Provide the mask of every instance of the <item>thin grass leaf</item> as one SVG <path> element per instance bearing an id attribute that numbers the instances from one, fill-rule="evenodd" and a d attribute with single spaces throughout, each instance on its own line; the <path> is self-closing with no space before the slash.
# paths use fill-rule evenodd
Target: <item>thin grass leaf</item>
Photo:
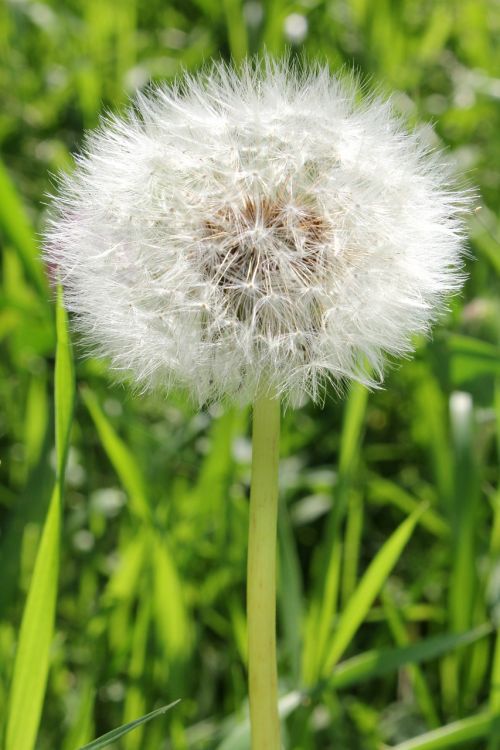
<path id="1" fill-rule="evenodd" d="M 241 434 L 243 427 L 243 418 L 247 421 L 244 412 L 233 409 L 227 409 L 223 415 L 212 420 L 209 437 L 210 441 L 210 450 L 203 460 L 198 480 L 193 490 L 193 497 L 197 509 L 196 514 L 203 525 L 209 527 L 217 545 L 216 556 L 223 555 L 230 541 L 228 496 L 229 488 L 233 478 L 234 468 L 234 459 L 232 453 L 233 442 L 237 434 Z"/>
<path id="2" fill-rule="evenodd" d="M 340 531 L 340 523 L 346 508 L 350 488 L 359 463 L 364 421 L 367 406 L 368 390 L 360 384 L 353 383 L 345 407 L 340 443 L 339 462 L 339 472 L 334 501 L 329 516 L 325 536 L 318 551 L 316 563 L 317 581 L 307 618 L 304 645 L 303 671 L 306 684 L 314 684 L 318 680 L 323 669 L 331 625 L 335 615 L 339 590 L 342 543 Z"/>
<path id="3" fill-rule="evenodd" d="M 489 708 L 492 714 L 500 717 L 500 630 L 497 630 L 494 647 L 490 683 L 489 704 Z M 492 728 L 491 735 L 489 739 L 488 750 L 499 750 L 500 746 L 500 727 L 497 721 Z"/>
<path id="4" fill-rule="evenodd" d="M 451 723 L 442 727 L 409 740 L 392 747 L 391 750 L 448 750 L 469 741 L 475 741 L 486 738 L 490 732 L 494 719 L 490 713 L 486 712 L 474 716 Z"/>
<path id="5" fill-rule="evenodd" d="M 475 521 L 480 492 L 474 457 L 474 412 L 472 398 L 468 393 L 457 392 L 451 395 L 450 410 L 454 455 L 454 487 L 452 565 L 449 595 L 449 611 L 451 628 L 456 632 L 464 631 L 471 626 L 474 600 L 477 591 L 475 556 Z M 448 665 L 448 679 L 452 676 L 452 684 L 448 683 L 446 692 L 448 707 L 460 715 L 467 687 L 463 680 L 467 676 L 462 674 L 462 654 L 453 656 Z"/>
<path id="6" fill-rule="evenodd" d="M 426 677 L 417 664 L 412 663 L 407 666 L 406 672 L 418 705 L 429 729 L 440 727 L 440 721 L 434 698 L 428 684 Z M 380 592 L 387 623 L 398 647 L 406 647 L 410 645 L 411 641 L 406 623 L 401 615 L 400 611 L 389 592 L 387 586 Z"/>
<path id="7" fill-rule="evenodd" d="M 310 605 L 306 622 L 303 662 L 303 668 L 304 680 L 306 684 L 313 684 L 319 679 L 322 669 L 323 655 L 327 646 L 332 621 L 336 612 L 340 577 L 340 569 L 342 553 L 342 545 L 339 537 L 333 546 L 324 582 L 324 599 L 313 599 Z"/>
<path id="8" fill-rule="evenodd" d="M 103 446 L 124 488 L 129 495 L 131 506 L 135 515 L 146 523 L 144 529 L 147 553 L 152 567 L 155 594 L 154 601 L 154 616 L 160 639 L 169 658 L 182 660 L 186 655 L 189 648 L 191 633 L 181 583 L 176 566 L 166 540 L 153 528 L 145 481 L 139 468 L 130 450 L 118 435 L 102 410 L 95 395 L 86 387 L 82 392 L 82 396 L 96 427 Z"/>
<path id="9" fill-rule="evenodd" d="M 133 629 L 129 667 L 128 669 L 129 685 L 126 693 L 123 714 L 123 719 L 126 723 L 146 709 L 146 697 L 141 686 L 141 677 L 147 670 L 148 643 L 151 615 L 151 598 L 146 596 L 139 601 Z M 143 739 L 143 732 L 140 727 L 134 734 L 128 734 L 123 742 L 125 750 L 141 750 Z"/>
<path id="10" fill-rule="evenodd" d="M 213 22 L 217 22 L 221 13 L 221 4 L 216 0 L 194 0 L 194 5 L 200 9 L 204 15 L 208 17 Z"/>
<path id="11" fill-rule="evenodd" d="M 483 229 L 481 234 L 475 234 L 473 242 L 475 249 L 477 248 L 479 254 L 490 263 L 496 273 L 500 276 L 500 255 L 498 251 L 498 241 L 492 233 Z"/>
<path id="12" fill-rule="evenodd" d="M 283 22 L 286 16 L 288 6 L 281 0 L 275 0 L 267 5 L 265 17 L 265 26 L 262 39 L 262 47 L 272 54 L 278 54 L 283 51 L 285 43 L 283 29 Z"/>
<path id="13" fill-rule="evenodd" d="M 96 691 L 94 685 L 95 675 L 91 674 L 84 679 L 79 692 L 79 703 L 75 718 L 69 732 L 65 737 L 62 750 L 75 750 L 76 747 L 80 747 L 84 743 L 89 742 L 94 734 L 94 713 L 95 697 Z"/>
<path id="14" fill-rule="evenodd" d="M 421 502 L 395 482 L 376 476 L 370 481 L 368 490 L 371 501 L 380 504 L 390 503 L 408 515 L 415 511 Z M 428 508 L 422 515 L 419 522 L 420 525 L 439 538 L 449 538 L 450 534 L 450 529 L 448 524 L 441 515 L 431 508 Z"/>
<path id="15" fill-rule="evenodd" d="M 33 750 L 40 720 L 45 692 L 50 661 L 50 650 L 53 637 L 59 566 L 59 549 L 61 514 L 61 500 L 59 483 L 57 484 L 52 495 L 39 546 L 22 618 L 11 686 L 6 738 L 6 750 Z"/>
<path id="16" fill-rule="evenodd" d="M 104 605 L 114 607 L 118 604 L 131 601 L 140 587 L 140 578 L 142 574 L 150 540 L 147 534 L 136 534 L 127 542 L 122 542 L 120 550 L 120 563 L 110 577 L 102 596 Z"/>
<path id="17" fill-rule="evenodd" d="M 166 541 L 157 534 L 151 534 L 151 544 L 154 594 L 153 609 L 158 632 L 158 637 L 165 647 L 165 651 L 171 661 L 183 660 L 189 651 L 191 640 L 191 633 L 190 620 L 186 608 L 182 584 L 178 574 L 177 569 Z"/>
<path id="18" fill-rule="evenodd" d="M 102 602 L 104 607 L 109 609 L 110 613 L 107 628 L 109 641 L 112 651 L 122 653 L 130 647 L 130 634 L 139 592 L 144 589 L 145 583 L 149 591 L 150 543 L 150 534 L 148 529 L 142 527 L 135 530 L 131 538 L 120 542 L 120 562 L 113 573 L 102 595 Z"/>
<path id="19" fill-rule="evenodd" d="M 34 231 L 12 181 L 3 163 L 0 160 L 0 226 L 7 237 L 17 250 L 27 272 L 43 299 L 47 299 L 47 281 L 43 272 Z"/>
<path id="20" fill-rule="evenodd" d="M 418 51 L 419 58 L 422 62 L 430 60 L 443 49 L 453 28 L 453 16 L 452 9 L 444 5 L 437 5 L 434 10 L 434 13 L 430 14 L 427 27 L 420 40 Z"/>
<path id="21" fill-rule="evenodd" d="M 353 491 L 350 495 L 348 506 L 347 517 L 344 536 L 342 584 L 341 602 L 344 603 L 350 598 L 355 589 L 358 578 L 359 559 L 361 546 L 363 528 L 364 512 L 364 503 L 361 493 Z"/>
<path id="22" fill-rule="evenodd" d="M 50 662 L 50 649 L 53 637 L 59 569 L 59 554 L 62 498 L 66 458 L 68 450 L 74 399 L 74 379 L 72 355 L 67 326 L 67 318 L 62 302 L 62 294 L 59 289 L 56 316 L 57 344 L 55 379 L 55 409 L 57 468 L 56 481 L 43 529 L 23 613 L 11 687 L 6 736 L 6 750 L 33 750 L 40 721 Z"/>
<path id="23" fill-rule="evenodd" d="M 27 474 L 35 467 L 41 456 L 48 427 L 50 412 L 46 379 L 43 375 L 37 374 L 31 378 L 26 405 L 25 430 L 25 465 Z"/>
<path id="24" fill-rule="evenodd" d="M 366 616 L 373 602 L 379 593 L 387 578 L 399 559 L 412 534 L 421 514 L 427 506 L 423 506 L 404 521 L 385 543 L 368 568 L 339 618 L 338 623 L 329 644 L 323 670 L 324 675 L 331 671 L 346 649 Z"/>
<path id="25" fill-rule="evenodd" d="M 446 339 L 447 350 L 450 356 L 450 373 L 453 384 L 457 387 L 482 375 L 500 375 L 500 346 L 496 346 L 488 342 L 470 337 L 458 335 L 451 335 Z"/>
<path id="26" fill-rule="evenodd" d="M 290 666 L 293 683 L 297 684 L 300 679 L 300 664 L 302 643 L 301 630 L 303 619 L 303 586 L 299 558 L 286 504 L 282 500 L 278 517 L 279 572 L 280 580 L 279 592 L 280 618 L 282 623 L 285 643 L 286 654 L 290 662 Z"/>
<path id="27" fill-rule="evenodd" d="M 225 12 L 231 57 L 235 63 L 239 63 L 247 56 L 248 48 L 247 31 L 242 6 L 241 0 L 223 0 L 223 4 Z"/>
<path id="28" fill-rule="evenodd" d="M 493 627 L 487 623 L 463 634 L 448 634 L 436 636 L 407 646 L 385 649 L 378 649 L 366 652 L 340 663 L 336 666 L 331 677 L 326 682 L 328 688 L 332 688 L 336 690 L 345 689 L 393 672 L 409 664 L 416 664 L 434 659 L 450 651 L 463 647 L 489 635 Z"/>
<path id="29" fill-rule="evenodd" d="M 69 446 L 69 440 L 73 414 L 75 395 L 75 381 L 74 366 L 66 312 L 63 303 L 62 290 L 59 286 L 58 292 L 56 314 L 56 327 L 57 343 L 55 373 L 55 421 L 56 443 L 57 471 L 59 483 L 62 489 Z"/>
<path id="30" fill-rule="evenodd" d="M 93 420 L 102 444 L 126 492 L 128 493 L 132 512 L 142 520 L 148 520 L 150 513 L 145 484 L 141 472 L 131 451 L 119 436 L 102 410 L 94 393 L 88 388 L 81 388 L 81 394 L 84 402 Z"/>
<path id="31" fill-rule="evenodd" d="M 107 733 L 94 741 L 79 748 L 79 750 L 99 750 L 110 745 L 131 731 L 165 713 L 179 703 L 181 699 L 155 710 L 137 719 L 119 727 Z"/>
<path id="32" fill-rule="evenodd" d="M 417 408 L 415 424 L 425 437 L 424 444 L 429 456 L 433 471 L 439 495 L 439 501 L 444 512 L 451 516 L 453 505 L 453 460 L 448 431 L 448 406 L 438 383 L 434 377 L 425 372 L 416 393 L 416 402 Z"/>
<path id="33" fill-rule="evenodd" d="M 491 670 L 489 697 L 489 709 L 493 715 L 500 716 L 500 629 L 497 617 L 496 618 L 496 631 Z M 493 498 L 494 520 L 490 537 L 490 552 L 493 564 L 497 565 L 500 558 L 500 483 Z M 497 445 L 497 453 L 500 461 L 500 377 L 495 382 L 494 402 L 496 421 Z M 496 722 L 489 739 L 488 750 L 500 750 L 500 728 Z"/>
<path id="34" fill-rule="evenodd" d="M 368 389 L 364 386 L 358 383 L 353 383 L 351 386 L 348 399 L 346 403 L 340 443 L 339 462 L 339 481 L 341 482 L 352 477 L 358 465 L 365 417 L 369 393 Z"/>

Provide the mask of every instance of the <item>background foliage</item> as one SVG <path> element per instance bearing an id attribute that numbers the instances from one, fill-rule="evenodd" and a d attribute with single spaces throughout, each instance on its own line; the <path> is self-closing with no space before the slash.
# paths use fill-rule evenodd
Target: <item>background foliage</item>
<path id="1" fill-rule="evenodd" d="M 244 581 L 249 472 L 249 414 L 220 408 L 197 414 L 182 396 L 136 398 L 110 381 L 103 364 L 76 356 L 77 397 L 71 432 L 72 368 L 62 310 L 57 319 L 38 256 L 38 236 L 54 171 L 70 168 L 84 129 L 95 126 L 103 109 L 122 109 L 134 88 L 196 68 L 211 57 L 240 58 L 263 48 L 278 54 L 285 48 L 327 61 L 334 70 L 352 64 L 392 98 L 411 123 L 423 122 L 434 142 L 444 143 L 471 184 L 479 185 L 478 210 L 472 218 L 467 287 L 429 342 L 419 342 L 416 359 L 392 368 L 385 389 L 372 394 L 354 387 L 344 401 L 329 397 L 323 410 L 309 407 L 285 415 L 282 444 L 279 596 L 279 646 L 286 747 L 294 750 L 402 748 L 499 748 L 500 654 L 496 631 L 500 609 L 500 496 L 497 467 L 500 448 L 500 229 L 498 219 L 500 136 L 500 7 L 494 0 L 267 0 L 48 0 L 4 0 L 0 7 L 0 143 L 0 225 L 3 280 L 0 295 L 0 450 L 0 734 L 8 750 L 33 750 L 55 748 L 74 750 L 98 735 L 180 697 L 183 701 L 167 714 L 123 737 L 114 746 L 128 750 L 246 748 Z M 54 383 L 55 342 L 58 346 L 58 374 Z"/>

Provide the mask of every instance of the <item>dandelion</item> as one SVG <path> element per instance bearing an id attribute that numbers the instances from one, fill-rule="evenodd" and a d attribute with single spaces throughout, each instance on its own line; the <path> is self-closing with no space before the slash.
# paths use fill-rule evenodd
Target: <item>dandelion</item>
<path id="1" fill-rule="evenodd" d="M 450 189 L 446 166 L 415 134 L 406 133 L 387 102 L 371 97 L 358 104 L 355 83 L 332 77 L 325 68 L 302 74 L 268 62 L 263 72 L 247 66 L 240 75 L 221 65 L 169 88 L 161 87 L 137 98 L 136 106 L 124 118 L 110 117 L 90 138 L 73 174 L 63 179 L 46 242 L 47 257 L 58 267 L 75 323 L 94 350 L 110 358 L 116 371 L 131 373 L 142 388 L 182 386 L 201 404 L 224 398 L 251 404 L 262 389 L 286 399 L 321 399 L 326 381 L 339 385 L 354 378 L 370 385 L 381 381 L 385 355 L 408 355 L 413 334 L 427 331 L 446 294 L 459 288 L 463 195 Z"/>
<path id="2" fill-rule="evenodd" d="M 352 379 L 373 387 L 381 383 L 386 359 L 411 353 L 413 335 L 427 332 L 450 294 L 462 284 L 463 212 L 469 201 L 467 193 L 455 189 L 443 157 L 429 148 L 418 133 L 407 132 L 388 101 L 372 96 L 361 97 L 355 78 L 336 78 L 319 65 L 308 71 L 264 59 L 260 65 L 246 64 L 239 72 L 219 64 L 194 77 L 186 75 L 176 85 L 155 87 L 139 97 L 123 118 L 110 115 L 90 137 L 72 175 L 62 179 L 46 237 L 45 256 L 58 271 L 75 324 L 93 351 L 109 358 L 115 371 L 129 373 L 141 389 L 183 387 L 199 405 L 223 399 L 254 406 L 254 447 L 250 521 L 248 590 L 250 695 L 253 748 L 275 750 L 279 747 L 274 646 L 274 579 L 279 417 L 280 402 L 322 401 L 328 383 L 339 389 Z"/>

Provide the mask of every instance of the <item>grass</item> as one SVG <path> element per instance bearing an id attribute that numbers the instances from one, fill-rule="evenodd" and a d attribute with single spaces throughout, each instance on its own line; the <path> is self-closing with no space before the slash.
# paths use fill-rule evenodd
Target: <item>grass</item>
<path id="1" fill-rule="evenodd" d="M 72 364 L 62 309 L 54 305 L 39 258 L 38 236 L 54 171 L 71 166 L 71 153 L 105 108 L 121 109 L 134 87 L 196 69 L 212 56 L 239 59 L 264 48 L 318 57 L 335 68 L 351 63 L 374 85 L 394 95 L 394 102 L 411 124 L 429 122 L 471 184 L 479 186 L 478 211 L 470 220 L 471 247 L 466 288 L 428 342 L 419 341 L 416 358 L 391 369 L 384 390 L 370 394 L 356 385 L 343 401 L 331 395 L 322 411 L 309 406 L 286 414 L 283 425 L 279 532 L 278 639 L 284 744 L 288 750 L 414 748 L 499 749 L 500 490 L 497 479 L 500 448 L 499 162 L 500 152 L 498 89 L 500 10 L 488 0 L 291 2 L 242 3 L 238 0 L 51 2 L 6 2 L 0 7 L 1 91 L 0 227 L 2 275 L 0 298 L 0 530 L 0 747 L 16 750 L 75 749 L 153 712 L 154 719 L 114 738 L 122 750 L 234 750 L 248 747 L 244 592 L 249 481 L 249 414 L 219 407 L 198 414 L 182 396 L 137 398 L 111 382 L 102 363 L 75 356 L 76 399 L 72 426 Z M 309 31 L 300 47 L 286 39 L 284 20 L 293 12 L 306 16 Z M 164 715 L 162 706 L 183 699 Z"/>

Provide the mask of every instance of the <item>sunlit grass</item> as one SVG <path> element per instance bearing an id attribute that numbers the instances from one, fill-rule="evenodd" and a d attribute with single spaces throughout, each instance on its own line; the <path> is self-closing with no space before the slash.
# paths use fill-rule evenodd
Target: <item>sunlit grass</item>
<path id="1" fill-rule="evenodd" d="M 286 413 L 283 428 L 279 533 L 278 642 L 285 745 L 289 750 L 411 748 L 498 748 L 500 650 L 498 645 L 500 530 L 498 471 L 500 348 L 498 174 L 500 152 L 498 88 L 500 14 L 488 0 L 314 3 L 246 4 L 244 17 L 240 0 L 146 3 L 95 0 L 83 3 L 5 3 L 0 12 L 2 110 L 0 128 L 4 164 L 0 172 L 0 226 L 2 242 L 0 472 L 0 746 L 20 750 L 43 749 L 76 750 L 101 735 L 181 698 L 173 710 L 123 736 L 117 747 L 133 750 L 247 747 L 245 577 L 250 461 L 247 413 L 218 408 L 198 414 L 182 397 L 138 399 L 110 381 L 102 364 L 76 356 L 77 395 L 72 430 L 68 433 L 71 391 L 68 360 L 61 376 L 65 335 L 37 256 L 38 231 L 51 172 L 71 163 L 69 154 L 105 107 L 121 108 L 134 87 L 196 67 L 212 56 L 241 58 L 246 49 L 281 52 L 287 43 L 285 18 L 295 12 L 307 18 L 306 52 L 336 65 L 352 62 L 377 85 L 395 93 L 396 104 L 410 121 L 428 120 L 481 191 L 481 210 L 471 221 L 473 260 L 468 262 L 469 283 L 430 343 L 419 346 L 417 359 L 392 370 L 385 390 L 370 394 L 357 386 L 342 401 L 332 396 L 323 411 L 310 407 Z M 62 507 L 62 465 L 67 439 L 70 443 Z"/>

